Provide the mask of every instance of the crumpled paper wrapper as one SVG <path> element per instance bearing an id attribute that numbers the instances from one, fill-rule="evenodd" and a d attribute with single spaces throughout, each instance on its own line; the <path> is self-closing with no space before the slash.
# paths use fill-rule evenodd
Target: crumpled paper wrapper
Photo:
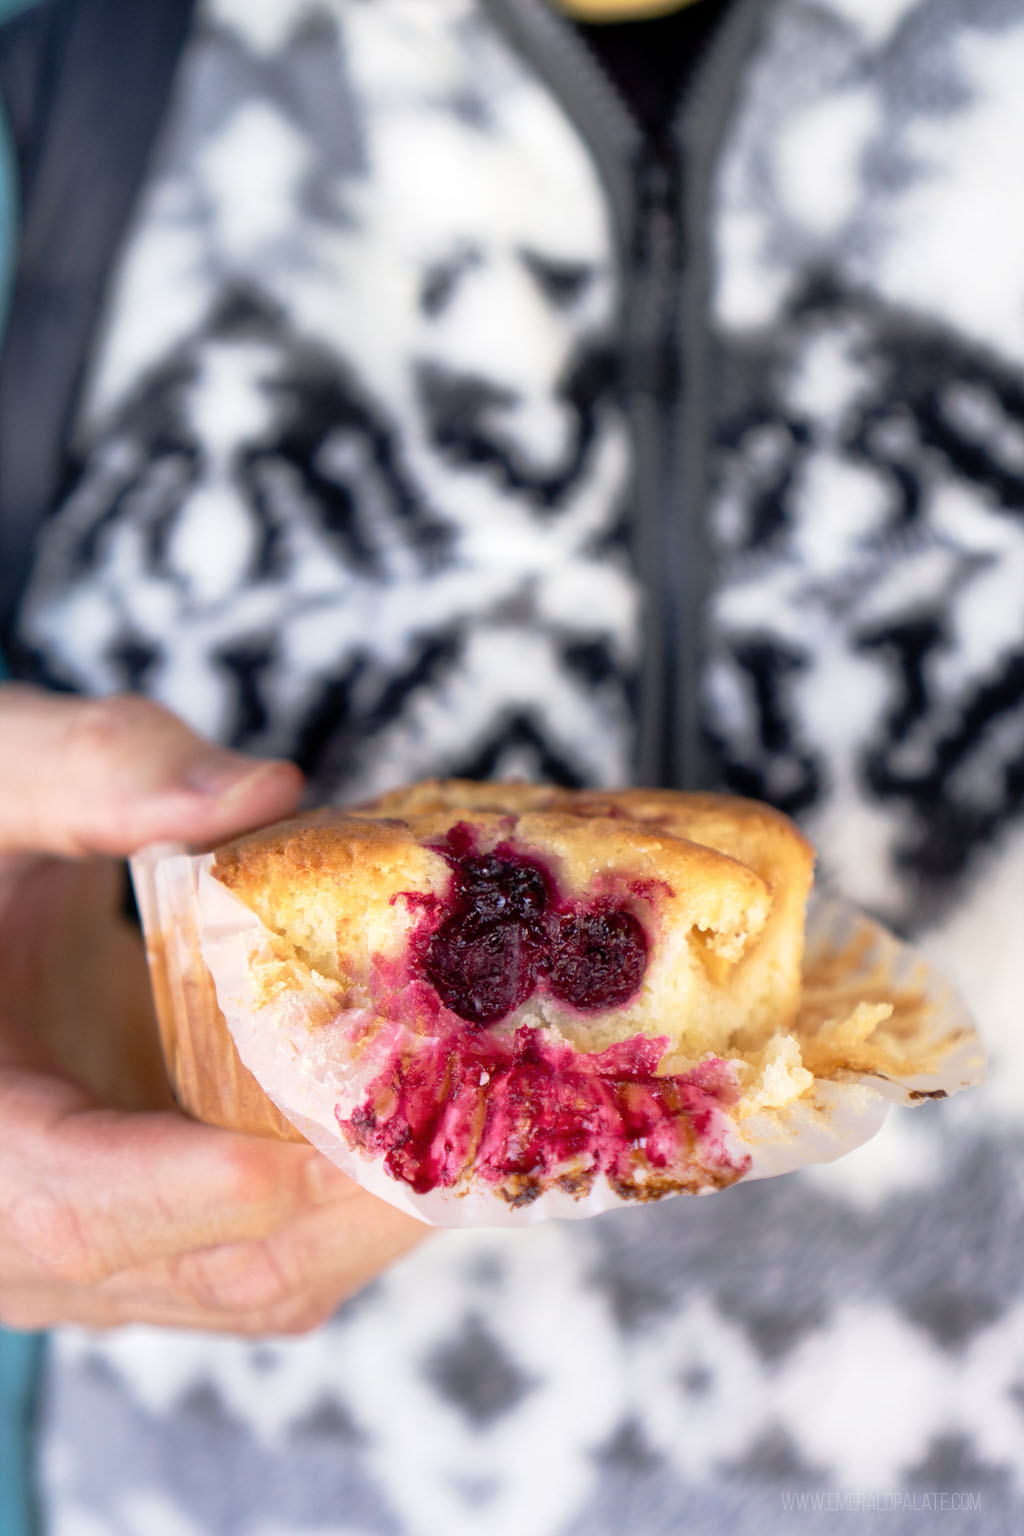
<path id="1" fill-rule="evenodd" d="M 381 1062 L 373 1044 L 373 1017 L 367 1010 L 341 1009 L 327 980 L 268 1000 L 259 994 L 253 975 L 274 958 L 273 937 L 251 910 L 209 873 L 214 855 L 193 855 L 166 843 L 144 850 L 130 862 L 143 924 L 164 1051 L 178 1102 L 185 1111 L 206 1123 L 309 1142 L 368 1191 L 431 1225 L 520 1225 L 557 1217 L 583 1218 L 630 1202 L 602 1175 L 582 1195 L 553 1184 L 527 1203 L 514 1204 L 483 1181 L 418 1193 L 344 1135 L 338 1123 L 356 1110 Z M 741 1091 L 737 1105 L 716 1109 L 711 1163 L 692 1186 L 695 1194 L 841 1157 L 876 1134 L 891 1106 L 944 1097 L 983 1080 L 985 1049 L 963 1004 L 925 959 L 839 897 L 815 892 L 809 906 L 802 1007 L 792 1031 L 729 1063 Z"/>

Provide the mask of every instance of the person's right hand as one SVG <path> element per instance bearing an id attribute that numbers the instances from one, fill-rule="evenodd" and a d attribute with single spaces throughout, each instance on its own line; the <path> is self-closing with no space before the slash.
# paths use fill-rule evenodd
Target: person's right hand
<path id="1" fill-rule="evenodd" d="M 208 844 L 294 811 L 303 782 L 291 765 L 251 760 L 210 745 L 161 708 L 136 697 L 87 702 L 3 684 L 0 697 L 0 1322 L 18 1328 L 139 1322 L 253 1334 L 306 1331 L 423 1235 L 427 1229 L 364 1192 L 310 1148 L 200 1126 L 175 1110 L 159 1057 L 140 935 L 121 914 L 122 857 L 155 838 Z"/>

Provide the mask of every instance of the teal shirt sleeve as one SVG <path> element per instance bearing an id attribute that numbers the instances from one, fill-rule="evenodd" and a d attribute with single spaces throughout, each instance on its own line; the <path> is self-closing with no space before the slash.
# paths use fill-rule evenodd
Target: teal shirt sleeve
<path id="1" fill-rule="evenodd" d="M 14 1333 L 0 1329 L 0 1536 L 34 1536 L 39 1528 L 36 1492 L 34 1431 L 43 1339 L 42 1335 Z"/>

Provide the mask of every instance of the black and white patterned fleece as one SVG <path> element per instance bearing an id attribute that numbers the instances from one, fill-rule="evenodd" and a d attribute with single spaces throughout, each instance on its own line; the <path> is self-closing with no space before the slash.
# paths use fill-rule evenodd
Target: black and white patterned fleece
<path id="1" fill-rule="evenodd" d="M 44 1457 L 52 1536 L 661 1536 L 686 1530 L 750 1533 L 1020 1529 L 1024 1516 L 1024 957 L 1024 198 L 1024 0 L 780 0 L 764 6 L 754 51 L 736 82 L 705 208 L 712 346 L 701 382 L 710 488 L 681 557 L 702 571 L 703 730 L 726 786 L 770 798 L 800 816 L 844 892 L 917 937 L 966 992 L 993 1047 L 992 1082 L 961 1101 L 894 1115 L 876 1141 L 838 1164 L 712 1197 L 520 1232 L 445 1233 L 399 1264 L 308 1340 L 257 1343 L 130 1329 L 110 1337 L 67 1331 L 55 1343 L 47 1382 Z M 621 781 L 633 770 L 644 608 L 658 599 L 629 558 L 638 485 L 650 481 L 619 321 L 631 281 L 611 180 L 504 31 L 537 6 L 441 0 L 209 0 L 182 68 L 177 101 L 120 267 L 79 424 L 80 475 L 42 535 L 19 629 L 43 677 L 93 691 L 138 685 L 207 730 L 256 749 L 294 751 L 323 790 L 360 791 L 426 772 L 524 770 L 578 782 Z"/>
<path id="2" fill-rule="evenodd" d="M 46 528 L 19 627 L 50 681 L 93 692 L 141 687 L 207 732 L 257 752 L 289 752 L 327 793 L 356 794 L 430 773 L 532 773 L 574 782 L 622 782 L 628 773 L 639 601 L 623 542 L 628 452 L 615 381 L 616 276 L 607 210 L 586 152 L 546 94 L 466 4 L 219 4 L 202 12 L 183 70 L 176 108 L 125 252 L 80 423 L 82 466 L 73 490 Z"/>

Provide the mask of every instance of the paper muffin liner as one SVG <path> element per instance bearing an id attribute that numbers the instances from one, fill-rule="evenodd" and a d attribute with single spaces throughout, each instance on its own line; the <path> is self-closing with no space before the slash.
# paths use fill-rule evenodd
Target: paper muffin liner
<path id="1" fill-rule="evenodd" d="M 163 1054 L 176 1101 L 187 1114 L 210 1125 L 298 1141 L 304 1140 L 301 1132 L 279 1111 L 241 1060 L 218 1003 L 215 984 L 201 954 L 196 884 L 198 861 L 176 843 L 152 844 L 130 860 L 130 870 L 142 924 Z"/>
<path id="2" fill-rule="evenodd" d="M 871 1139 L 893 1105 L 944 1097 L 981 1081 L 985 1067 L 984 1049 L 964 1004 L 924 958 L 836 895 L 815 892 L 809 905 L 802 1008 L 794 1026 L 754 1055 L 694 1064 L 679 1080 L 687 1114 L 689 1157 L 687 1179 L 662 1183 L 641 1171 L 627 1189 L 610 1168 L 588 1179 L 552 1176 L 521 1197 L 477 1171 L 452 1186 L 418 1190 L 394 1172 L 394 1160 L 352 1130 L 398 1049 L 409 1060 L 428 1049 L 423 1037 L 395 1018 L 384 1019 L 365 1009 L 342 1008 L 332 983 L 317 977 L 296 988 L 267 987 L 262 980 L 279 965 L 280 947 L 251 909 L 210 874 L 213 854 L 193 856 L 169 844 L 146 849 L 132 861 L 165 1054 L 177 1099 L 186 1112 L 211 1124 L 292 1139 L 306 1139 L 368 1191 L 432 1225 L 522 1225 L 554 1217 L 578 1218 L 684 1189 L 699 1194 L 835 1159 Z M 565 1044 L 542 1045 L 550 1062 L 588 1059 Z M 663 1047 L 641 1040 L 637 1049 L 656 1060 Z"/>

